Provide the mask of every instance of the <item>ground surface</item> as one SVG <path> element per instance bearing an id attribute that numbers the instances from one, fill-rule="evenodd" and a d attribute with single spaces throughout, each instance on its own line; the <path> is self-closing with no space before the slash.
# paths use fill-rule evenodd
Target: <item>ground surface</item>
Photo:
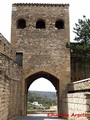
<path id="1" fill-rule="evenodd" d="M 65 120 L 63 119 L 62 119 L 54 117 L 47 117 L 47 114 L 42 115 L 44 114 L 36 114 L 38 115 L 34 114 L 33 115 L 29 115 L 24 117 L 20 117 L 14 120 Z"/>

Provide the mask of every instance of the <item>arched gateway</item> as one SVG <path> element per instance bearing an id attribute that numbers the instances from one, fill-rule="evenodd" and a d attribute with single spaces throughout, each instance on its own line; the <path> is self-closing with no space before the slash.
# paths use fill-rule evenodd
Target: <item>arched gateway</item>
<path id="1" fill-rule="evenodd" d="M 59 93 L 59 80 L 54 76 L 49 73 L 43 71 L 39 71 L 41 72 L 38 72 L 34 74 L 31 75 L 25 79 L 25 96 L 26 94 L 25 98 L 26 100 L 25 109 L 27 112 L 27 106 L 26 108 L 27 103 L 27 99 L 28 89 L 31 84 L 37 79 L 42 77 L 47 79 L 52 83 L 55 88 L 57 92 L 57 99 L 59 95 L 58 91 Z M 48 86 L 46 86 L 47 88 L 48 91 Z M 43 84 L 43 81 L 42 82 Z M 58 99 L 57 100 L 58 102 Z M 58 107 L 58 109 L 59 109 L 59 108 Z"/>
<path id="2" fill-rule="evenodd" d="M 69 9 L 68 11 L 69 5 L 67 4 L 23 4 L 19 3 L 21 4 L 13 4 L 12 11 L 12 23 L 11 38 L 11 42 L 14 47 L 15 45 L 16 51 L 16 59 L 17 63 L 21 65 L 23 69 L 22 74 L 23 72 L 22 79 L 22 115 L 26 115 L 26 108 L 27 90 L 30 84 L 36 79 L 42 77 L 47 78 L 55 87 L 57 91 L 58 101 L 58 112 L 60 113 L 62 110 L 62 106 L 61 102 L 62 98 L 62 94 L 65 92 L 67 84 L 68 83 L 70 82 L 70 54 L 69 50 L 65 46 L 68 41 L 69 43 Z M 38 28 L 37 25 L 37 21 L 39 21 L 38 24 Z M 57 23 L 55 22 L 58 21 Z"/>

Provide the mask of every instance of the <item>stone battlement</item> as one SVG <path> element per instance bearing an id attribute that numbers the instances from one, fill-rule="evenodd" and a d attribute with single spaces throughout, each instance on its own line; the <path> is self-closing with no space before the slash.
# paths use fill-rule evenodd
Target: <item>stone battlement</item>
<path id="1" fill-rule="evenodd" d="M 15 3 L 12 5 L 19 6 L 37 6 L 41 7 L 39 6 L 47 7 L 45 6 L 50 7 L 58 7 L 56 6 L 61 7 L 69 6 L 69 4 L 53 4 L 49 3 L 51 4 L 47 3 Z"/>

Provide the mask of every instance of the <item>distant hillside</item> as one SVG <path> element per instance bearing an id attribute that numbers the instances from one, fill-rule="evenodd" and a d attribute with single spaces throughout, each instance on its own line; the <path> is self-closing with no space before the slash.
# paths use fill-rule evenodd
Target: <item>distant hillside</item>
<path id="1" fill-rule="evenodd" d="M 32 103 L 37 101 L 38 103 L 43 105 L 43 106 L 48 109 L 51 108 L 49 107 L 53 105 L 56 106 L 57 105 L 56 94 L 55 92 L 50 92 L 36 91 L 29 91 L 28 94 L 28 99 L 27 103 L 28 101 L 28 108 L 30 109 L 32 108 L 29 108 L 29 107 L 31 104 Z"/>
<path id="2" fill-rule="evenodd" d="M 57 99 L 56 92 L 51 92 L 39 91 L 29 91 L 29 93 L 36 94 L 36 95 L 41 97 L 46 98 L 53 100 L 56 100 Z"/>

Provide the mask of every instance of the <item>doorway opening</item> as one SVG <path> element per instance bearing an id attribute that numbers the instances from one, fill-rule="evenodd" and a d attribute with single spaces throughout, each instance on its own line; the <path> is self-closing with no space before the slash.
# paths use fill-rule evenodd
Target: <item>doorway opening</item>
<path id="1" fill-rule="evenodd" d="M 28 77 L 27 81 L 26 79 L 27 93 L 26 100 L 27 104 L 26 102 L 27 106 L 27 114 L 48 114 L 50 112 L 58 113 L 58 98 L 59 94 L 58 96 L 59 92 L 59 80 L 57 78 L 50 74 L 45 72 L 40 72 L 36 73 Z"/>
<path id="2" fill-rule="evenodd" d="M 56 114 L 57 110 L 57 97 L 55 88 L 50 81 L 42 77 L 40 78 L 35 80 L 30 86 L 28 90 L 27 109 L 27 113 L 40 113 L 55 112 Z"/>

